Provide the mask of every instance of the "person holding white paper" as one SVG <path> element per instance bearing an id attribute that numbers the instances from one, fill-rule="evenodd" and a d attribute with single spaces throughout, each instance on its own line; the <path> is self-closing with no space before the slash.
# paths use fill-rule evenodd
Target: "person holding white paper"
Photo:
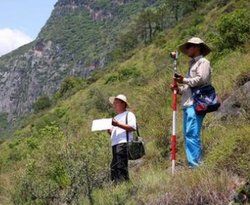
<path id="1" fill-rule="evenodd" d="M 111 164 L 111 180 L 116 183 L 129 180 L 128 163 L 128 157 L 127 142 L 132 140 L 133 136 L 133 133 L 136 129 L 136 119 L 135 115 L 131 112 L 127 111 L 128 103 L 127 99 L 125 95 L 120 94 L 119 96 L 109 98 L 110 103 L 112 104 L 114 109 L 117 114 L 112 120 L 112 128 L 109 130 L 110 136 L 111 134 L 112 153 L 113 158 Z"/>

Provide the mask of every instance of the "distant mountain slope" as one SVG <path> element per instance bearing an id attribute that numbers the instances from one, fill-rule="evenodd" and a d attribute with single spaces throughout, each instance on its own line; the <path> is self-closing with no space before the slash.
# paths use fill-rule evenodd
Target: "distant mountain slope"
<path id="1" fill-rule="evenodd" d="M 35 41 L 16 50 L 0 58 L 0 112 L 1 116 L 8 116 L 8 121 L 14 121 L 16 117 L 31 111 L 33 102 L 41 95 L 50 95 L 56 91 L 64 78 L 69 75 L 76 75 L 85 77 L 89 75 L 91 71 L 101 68 L 108 62 L 107 54 L 113 49 L 117 32 L 121 30 L 130 20 L 132 16 L 144 8 L 155 4 L 156 0 L 100 0 L 96 1 L 92 0 L 59 0 L 56 4 L 51 16 Z"/>

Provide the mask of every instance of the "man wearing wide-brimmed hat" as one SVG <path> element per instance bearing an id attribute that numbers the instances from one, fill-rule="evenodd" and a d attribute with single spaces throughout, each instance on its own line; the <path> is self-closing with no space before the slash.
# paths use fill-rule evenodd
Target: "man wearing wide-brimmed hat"
<path id="1" fill-rule="evenodd" d="M 115 182 L 115 183 L 129 180 L 128 165 L 128 149 L 127 142 L 133 140 L 133 134 L 132 132 L 136 130 L 136 119 L 135 115 L 131 112 L 127 110 L 129 104 L 126 96 L 121 94 L 114 97 L 110 97 L 109 100 L 117 114 L 112 121 L 113 128 L 108 132 L 111 134 L 112 148 L 112 152 L 113 158 L 111 164 L 111 180 Z"/>
<path id="2" fill-rule="evenodd" d="M 193 37 L 179 47 L 179 50 L 186 55 L 191 58 L 188 71 L 186 77 L 180 75 L 174 78 L 178 83 L 182 84 L 178 89 L 178 94 L 182 95 L 182 100 L 181 100 L 183 111 L 183 132 L 185 140 L 185 147 L 187 159 L 188 163 L 190 167 L 197 167 L 201 163 L 202 155 L 202 147 L 200 134 L 203 120 L 206 115 L 200 115 L 196 114 L 193 104 L 192 93 L 192 89 L 198 87 L 202 87 L 211 84 L 211 71 L 210 62 L 204 57 L 211 52 L 209 47 L 199 38 Z"/>

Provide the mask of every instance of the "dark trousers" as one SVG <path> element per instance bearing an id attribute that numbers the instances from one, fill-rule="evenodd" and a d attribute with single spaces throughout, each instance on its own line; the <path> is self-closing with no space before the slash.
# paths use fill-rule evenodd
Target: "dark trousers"
<path id="1" fill-rule="evenodd" d="M 127 143 L 124 143 L 120 144 L 112 146 L 112 152 L 113 158 L 111 164 L 111 180 L 115 182 L 116 183 L 129 180 L 128 165 L 128 158 L 127 147 Z"/>

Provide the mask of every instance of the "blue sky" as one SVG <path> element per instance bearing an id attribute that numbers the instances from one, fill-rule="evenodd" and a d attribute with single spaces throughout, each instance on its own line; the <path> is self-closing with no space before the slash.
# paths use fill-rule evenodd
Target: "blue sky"
<path id="1" fill-rule="evenodd" d="M 46 22 L 50 15 L 57 0 L 0 0 L 0 56 L 36 38 L 37 35 Z"/>

